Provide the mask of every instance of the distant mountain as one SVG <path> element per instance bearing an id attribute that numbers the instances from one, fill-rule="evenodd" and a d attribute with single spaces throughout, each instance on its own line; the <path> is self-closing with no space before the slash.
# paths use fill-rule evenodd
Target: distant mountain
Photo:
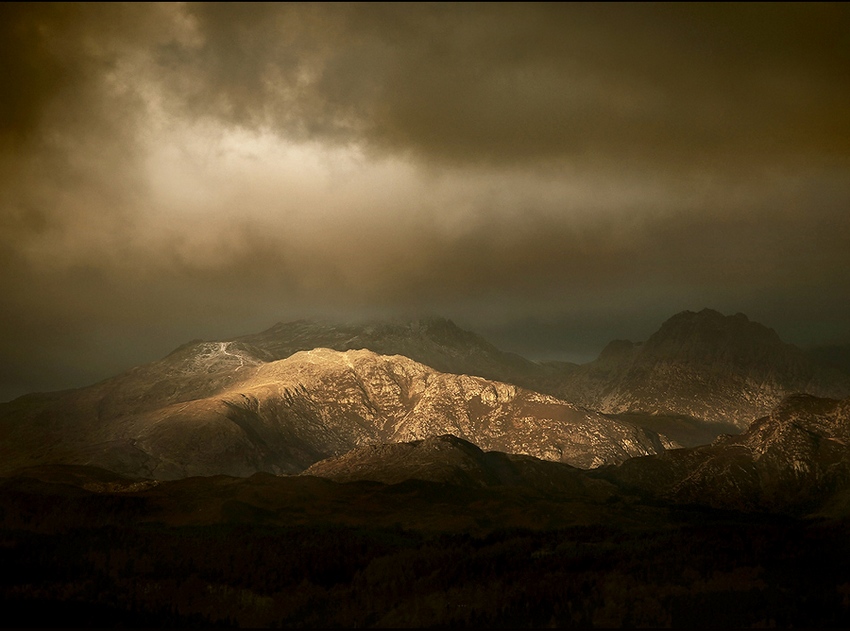
<path id="1" fill-rule="evenodd" d="M 800 392 L 821 396 L 842 398 L 850 395 L 850 375 L 816 360 L 794 346 L 783 342 L 774 330 L 749 320 L 745 315 L 724 316 L 716 311 L 706 309 L 697 313 L 686 311 L 669 318 L 644 344 L 620 340 L 611 342 L 594 362 L 584 365 L 565 376 L 562 386 L 555 391 L 558 396 L 604 413 L 636 412 L 659 415 L 681 415 L 712 423 L 728 424 L 744 430 L 753 420 L 766 414 L 787 395 Z"/>
<path id="2" fill-rule="evenodd" d="M 850 394 L 850 377 L 783 342 L 774 332 L 739 315 L 728 317 L 706 310 L 677 314 L 645 343 L 612 342 L 595 362 L 585 365 L 541 365 L 499 350 L 476 335 L 441 319 L 344 325 L 300 321 L 277 325 L 262 333 L 227 341 L 187 343 L 166 357 L 90 387 L 65 392 L 28 395 L 0 406 L 0 469 L 4 471 L 46 463 L 92 464 L 130 476 L 168 478 L 217 473 L 246 476 L 254 472 L 298 473 L 318 461 L 364 445 L 410 441 L 450 432 L 484 449 L 523 454 L 586 468 L 620 462 L 630 457 L 661 452 L 666 447 L 704 445 L 720 434 L 738 432 L 791 392 L 842 397 Z M 329 345 L 341 350 L 311 350 Z"/>
<path id="3" fill-rule="evenodd" d="M 800 513 L 823 512 L 848 515 L 850 506 L 850 399 L 839 401 L 804 395 L 794 395 L 785 399 L 768 415 L 756 421 L 742 435 L 721 437 L 710 446 L 672 451 L 656 456 L 634 459 L 599 474 L 631 490 L 637 489 L 673 502 L 703 504 L 718 508 Z"/>
<path id="4" fill-rule="evenodd" d="M 557 399 L 504 383 L 471 376 L 442 373 L 402 356 L 382 356 L 367 350 L 341 352 L 325 349 L 299 352 L 283 360 L 266 361 L 269 351 L 243 342 L 201 342 L 185 345 L 164 359 L 84 389 L 47 395 L 31 395 L 0 406 L 0 454 L 2 470 L 49 463 L 93 465 L 131 476 L 165 479 L 211 474 L 248 475 L 256 472 L 297 473 L 318 461 L 366 444 L 417 440 L 452 432 L 486 449 L 525 454 L 584 467 L 620 462 L 633 456 L 659 452 L 675 444 L 658 435 Z"/>
<path id="5" fill-rule="evenodd" d="M 500 350 L 480 336 L 459 327 L 450 320 L 433 317 L 407 321 L 384 320 L 353 324 L 301 320 L 279 323 L 260 333 L 239 337 L 237 341 L 262 350 L 270 359 L 283 359 L 299 351 L 327 348 L 339 351 L 366 349 L 382 355 L 402 355 L 442 372 L 471 375 L 515 384 L 535 391 L 551 393 L 564 376 L 578 366 L 565 362 L 548 362 L 543 364 L 530 361 L 516 354 Z"/>

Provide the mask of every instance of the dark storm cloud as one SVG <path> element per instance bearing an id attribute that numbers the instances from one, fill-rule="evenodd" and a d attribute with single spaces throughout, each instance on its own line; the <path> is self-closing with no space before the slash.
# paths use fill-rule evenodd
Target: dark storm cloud
<path id="1" fill-rule="evenodd" d="M 751 315 L 799 342 L 847 341 L 850 318 L 850 218 L 850 11 L 845 5 L 225 5 L 5 5 L 0 12 L 0 398 L 29 390 L 81 384 L 163 354 L 186 339 L 246 333 L 285 318 L 428 312 L 449 315 L 541 356 L 591 356 L 609 337 L 643 337 L 674 311 L 710 307 Z M 540 334 L 519 335 L 517 322 Z"/>
<path id="2" fill-rule="evenodd" d="M 764 152 L 814 150 L 847 155 L 850 124 L 844 113 L 850 96 L 845 70 L 850 62 L 850 10 L 840 5 L 705 6 L 599 5 L 450 5 L 260 6 L 195 5 L 191 7 L 203 45 L 173 50 L 171 58 L 195 68 L 191 106 L 245 124 L 273 124 L 289 134 L 366 143 L 376 150 L 411 151 L 438 159 L 517 161 L 562 155 L 610 159 L 609 151 L 639 158 L 709 161 L 734 149 L 744 161 Z"/>

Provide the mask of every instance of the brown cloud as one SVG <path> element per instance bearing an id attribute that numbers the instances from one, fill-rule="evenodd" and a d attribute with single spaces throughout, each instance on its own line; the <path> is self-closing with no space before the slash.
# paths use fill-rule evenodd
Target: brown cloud
<path id="1" fill-rule="evenodd" d="M 389 5 L 4 5 L 0 9 L 0 353 L 2 393 L 82 383 L 165 352 L 186 338 L 247 332 L 286 317 L 437 311 L 491 330 L 515 321 L 558 322 L 561 347 L 573 340 L 586 348 L 687 307 L 741 310 L 803 341 L 838 340 L 849 324 L 850 160 L 850 82 L 847 78 L 850 14 L 844 5 Z M 579 329 L 596 326 L 592 341 Z"/>
<path id="2" fill-rule="evenodd" d="M 297 5 L 255 7 L 200 5 L 191 7 L 200 45 L 174 48 L 171 55 L 194 69 L 187 106 L 247 125 L 270 124 L 293 136 L 362 143 L 374 150 L 413 152 L 425 158 L 520 162 L 547 157 L 572 156 L 611 160 L 610 151 L 642 159 L 703 161 L 732 150 L 746 153 L 745 159 L 787 149 L 825 151 L 846 156 L 850 127 L 842 113 L 850 97 L 846 76 L 850 14 L 842 5 L 733 7 L 515 5 L 457 6 L 362 5 L 324 7 Z"/>

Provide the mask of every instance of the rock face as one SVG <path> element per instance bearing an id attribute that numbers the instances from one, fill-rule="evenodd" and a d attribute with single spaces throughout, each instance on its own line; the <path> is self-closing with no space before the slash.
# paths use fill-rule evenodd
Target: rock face
<path id="1" fill-rule="evenodd" d="M 730 424 L 744 430 L 754 419 L 765 415 L 786 396 L 800 392 L 819 396 L 843 398 L 850 395 L 850 375 L 817 362 L 792 345 L 783 343 L 775 331 L 751 321 L 743 313 L 728 317 L 707 309 L 697 313 L 686 311 L 672 317 L 644 343 L 636 344 L 626 341 L 616 341 L 609 344 L 596 361 L 582 366 L 570 374 L 557 394 L 563 398 L 606 413 L 638 412 L 662 415 L 683 415 L 708 422 Z"/>
<path id="2" fill-rule="evenodd" d="M 256 472 L 297 473 L 319 460 L 368 444 L 419 440 L 450 432 L 486 449 L 529 455 L 588 468 L 622 461 L 630 457 L 660 452 L 673 444 L 658 435 L 557 399 L 511 385 L 476 377 L 443 373 L 402 356 L 382 356 L 367 350 L 341 352 L 325 349 L 298 352 L 284 360 L 266 361 L 269 352 L 244 342 L 189 343 L 164 359 L 88 388 L 69 392 L 24 397 L 0 407 L 0 453 L 5 471 L 26 466 L 61 463 L 98 466 L 127 475 L 163 479 L 212 474 L 249 475 Z"/>
<path id="3" fill-rule="evenodd" d="M 707 504 L 714 507 L 747 510 L 781 511 L 804 514 L 824 510 L 847 515 L 847 501 L 850 497 L 850 399 L 839 401 L 804 395 L 793 395 L 782 401 L 769 415 L 754 422 L 743 435 L 721 437 L 710 446 L 672 451 L 661 455 L 632 460 L 615 469 L 605 470 L 604 476 L 625 486 L 678 502 Z"/>

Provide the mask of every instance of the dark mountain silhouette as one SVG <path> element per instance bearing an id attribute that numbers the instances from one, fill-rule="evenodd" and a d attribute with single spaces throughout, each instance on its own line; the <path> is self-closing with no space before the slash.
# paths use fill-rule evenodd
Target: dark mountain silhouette
<path id="1" fill-rule="evenodd" d="M 474 488 L 483 488 L 505 486 L 522 487 L 547 493 L 568 496 L 574 500 L 579 499 L 601 501 L 611 497 L 614 486 L 582 475 L 582 470 L 563 464 L 526 456 L 493 451 L 486 452 L 469 442 L 452 435 L 440 435 L 416 441 L 358 447 L 343 455 L 318 462 L 302 473 L 334 480 L 338 482 L 373 481 L 389 484 L 396 484 L 409 480 L 422 480 Z"/>

